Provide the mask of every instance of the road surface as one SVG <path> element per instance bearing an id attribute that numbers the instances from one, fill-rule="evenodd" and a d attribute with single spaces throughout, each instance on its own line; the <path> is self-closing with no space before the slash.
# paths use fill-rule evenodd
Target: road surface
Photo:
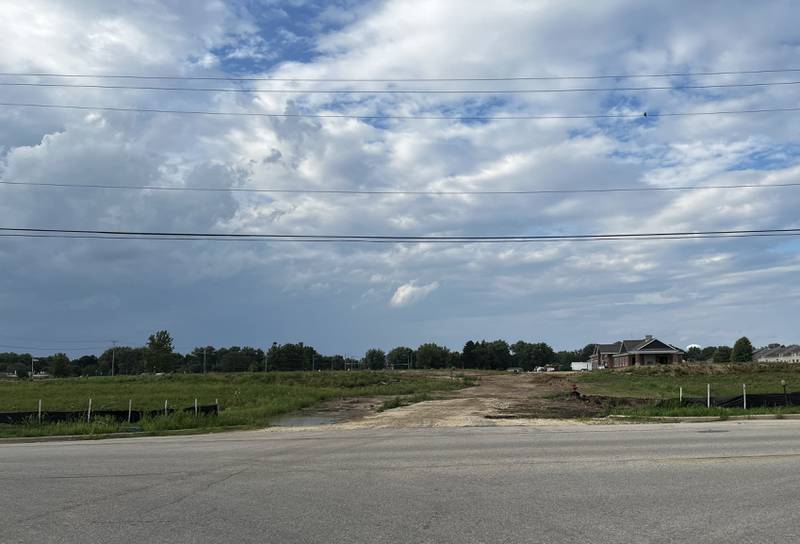
<path id="1" fill-rule="evenodd" d="M 774 421 L 660 425 L 594 425 L 244 432 L 188 437 L 141 438 L 83 442 L 0 444 L 0 543 L 110 543 L 287 542 L 318 543 L 501 542 L 506 543 L 791 542 L 800 538 L 800 421 Z"/>

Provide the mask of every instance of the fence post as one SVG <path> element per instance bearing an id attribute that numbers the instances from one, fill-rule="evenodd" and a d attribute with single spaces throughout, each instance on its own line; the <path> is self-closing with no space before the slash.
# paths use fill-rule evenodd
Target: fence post
<path id="1" fill-rule="evenodd" d="M 195 417 L 199 416 L 198 415 L 198 400 L 196 397 L 194 400 L 194 407 Z"/>
<path id="2" fill-rule="evenodd" d="M 710 384 L 707 384 L 707 408 L 710 408 L 711 406 L 711 405 Z"/>
<path id="3" fill-rule="evenodd" d="M 42 418 L 42 401 L 43 400 L 39 399 L 38 404 L 38 423 L 41 424 Z"/>
<path id="4" fill-rule="evenodd" d="M 682 406 L 683 400 L 683 392 L 682 385 L 679 389 L 679 401 Z"/>
<path id="5" fill-rule="evenodd" d="M 215 400 L 216 411 L 216 415 L 219 416 L 220 411 L 219 406 L 219 401 L 217 397 Z"/>
<path id="6" fill-rule="evenodd" d="M 129 403 L 127 421 L 129 425 L 131 423 L 132 403 L 132 399 L 129 399 Z"/>
<path id="7" fill-rule="evenodd" d="M 164 409 L 164 415 L 167 416 L 168 414 L 168 400 L 165 400 Z"/>
<path id="8" fill-rule="evenodd" d="M 92 399 L 90 397 L 89 399 L 87 415 L 87 422 L 90 422 L 91 420 L 92 403 Z"/>
<path id="9" fill-rule="evenodd" d="M 747 410 L 747 395 L 746 384 L 742 384 L 743 390 L 743 409 Z"/>

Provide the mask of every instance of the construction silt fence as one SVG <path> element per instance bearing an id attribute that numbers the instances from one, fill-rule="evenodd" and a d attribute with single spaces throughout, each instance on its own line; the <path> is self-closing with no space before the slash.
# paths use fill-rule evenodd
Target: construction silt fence
<path id="1" fill-rule="evenodd" d="M 747 393 L 746 398 L 746 408 L 763 408 L 789 406 L 800 406 L 800 392 L 794 392 L 792 393 L 778 393 L 756 394 Z M 683 404 L 688 405 L 710 406 L 724 408 L 740 408 L 745 406 L 745 395 L 736 395 L 734 396 L 711 396 L 710 399 L 706 396 L 702 397 L 688 397 L 684 396 L 682 400 Z M 680 399 L 672 399 L 677 403 Z"/>
<path id="2" fill-rule="evenodd" d="M 197 415 L 218 415 L 218 407 L 215 403 L 211 405 L 201 405 L 180 409 L 171 408 L 145 411 L 141 410 L 91 410 L 90 414 L 88 410 L 80 411 L 59 411 L 41 410 L 41 420 L 39 411 L 14 412 L 0 412 L 0 424 L 24 424 L 32 422 L 52 423 L 59 422 L 78 421 L 99 418 L 110 418 L 120 422 L 129 422 L 134 423 L 142 420 L 142 419 L 174 414 L 180 412 L 194 414 L 196 409 Z"/>

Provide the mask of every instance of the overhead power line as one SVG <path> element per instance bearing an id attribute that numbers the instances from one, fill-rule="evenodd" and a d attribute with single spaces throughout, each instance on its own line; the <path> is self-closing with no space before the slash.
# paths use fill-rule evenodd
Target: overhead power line
<path id="1" fill-rule="evenodd" d="M 20 349 L 38 351 L 58 351 L 81 350 L 87 350 L 100 349 L 109 346 L 105 345 L 86 346 L 54 347 L 40 347 L 21 345 L 0 344 L 0 348 L 5 349 Z"/>
<path id="2" fill-rule="evenodd" d="M 543 115 L 501 115 L 497 116 L 475 115 L 392 115 L 370 114 L 335 114 L 291 113 L 239 112 L 203 110 L 181 110 L 157 108 L 146 108 L 103 106 L 92 106 L 68 104 L 51 104 L 24 102 L 0 102 L 0 107 L 11 107 L 45 109 L 57 109 L 87 111 L 125 112 L 142 113 L 189 115 L 247 117 L 276 118 L 343 119 L 370 120 L 443 120 L 466 121 L 502 121 L 529 120 L 533 121 L 611 119 L 658 118 L 772 113 L 790 113 L 800 111 L 800 107 L 762 108 L 731 110 L 724 110 L 677 112 L 654 112 L 607 114 Z"/>
<path id="3" fill-rule="evenodd" d="M 772 184 L 727 184 L 694 186 L 644 187 L 616 187 L 594 188 L 554 189 L 486 190 L 413 190 L 391 189 L 309 189 L 275 188 L 225 187 L 142 185 L 79 184 L 73 183 L 13 181 L 0 180 L 0 185 L 18 187 L 114 190 L 140 190 L 174 192 L 252 193 L 281 194 L 361 195 L 389 196 L 394 195 L 427 196 L 508 196 L 558 194 L 654 192 L 745 189 L 775 189 L 800 187 L 800 182 Z"/>
<path id="4" fill-rule="evenodd" d="M 129 90 L 183 92 L 245 93 L 250 94 L 429 94 L 470 94 L 493 95 L 607 92 L 674 91 L 730 88 L 752 88 L 778 86 L 791 86 L 800 85 L 800 81 L 780 81 L 777 82 L 729 83 L 707 84 L 639 86 L 615 87 L 580 87 L 548 89 L 544 88 L 528 89 L 365 89 L 282 89 L 211 87 L 196 87 L 128 85 L 90 84 L 11 82 L 0 82 L 0 87 L 68 88 L 110 90 Z"/>
<path id="5" fill-rule="evenodd" d="M 134 239 L 159 240 L 204 241 L 227 241 L 325 243 L 422 243 L 489 244 L 514 242 L 518 243 L 592 241 L 684 240 L 712 238 L 735 238 L 777 236 L 800 236 L 800 228 L 661 232 L 551 235 L 507 235 L 489 236 L 453 235 L 449 236 L 429 235 L 342 235 L 320 234 L 270 234 L 139 231 L 123 231 L 79 229 L 33 228 L 0 227 L 0 236 L 34 238 L 55 238 L 64 237 L 125 240 Z"/>
<path id="6" fill-rule="evenodd" d="M 210 76 L 150 75 L 69 73 L 35 72 L 0 72 L 0 76 L 7 77 L 89 78 L 96 79 L 168 80 L 181 81 L 220 81 L 243 82 L 350 82 L 355 83 L 376 82 L 380 83 L 403 82 L 467 82 L 482 81 L 487 82 L 520 81 L 594 80 L 648 78 L 699 77 L 739 75 L 758 75 L 792 73 L 800 73 L 800 68 L 785 68 L 742 70 L 702 71 L 625 74 L 532 76 L 468 77 L 417 77 L 391 78 L 293 77 L 258 77 Z"/>

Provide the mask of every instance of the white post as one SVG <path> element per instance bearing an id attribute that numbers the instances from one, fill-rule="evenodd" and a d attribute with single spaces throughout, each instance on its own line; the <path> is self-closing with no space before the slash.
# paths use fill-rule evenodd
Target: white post
<path id="1" fill-rule="evenodd" d="M 165 400 L 164 409 L 164 415 L 167 416 L 168 414 L 168 400 Z"/>
<path id="2" fill-rule="evenodd" d="M 746 411 L 747 407 L 747 395 L 746 384 L 742 384 L 743 390 L 743 407 Z"/>
<path id="3" fill-rule="evenodd" d="M 43 400 L 39 399 L 38 404 L 38 420 L 39 424 L 41 424 L 42 416 L 42 401 Z"/>
<path id="4" fill-rule="evenodd" d="M 198 414 L 198 400 L 196 397 L 194 400 L 194 409 L 195 415 L 197 418 Z"/>
<path id="5" fill-rule="evenodd" d="M 130 425 L 131 422 L 132 408 L 132 399 L 129 399 L 129 402 L 128 413 L 127 421 Z"/>
<path id="6" fill-rule="evenodd" d="M 707 384 L 707 408 L 710 408 L 711 406 L 710 393 L 710 384 Z"/>
<path id="7" fill-rule="evenodd" d="M 87 422 L 90 422 L 91 420 L 92 403 L 92 399 L 90 397 L 89 399 L 87 415 Z"/>
<path id="8" fill-rule="evenodd" d="M 216 411 L 216 415 L 218 416 L 220 411 L 219 406 L 219 402 L 218 398 L 215 399 Z"/>
<path id="9" fill-rule="evenodd" d="M 683 397 L 683 392 L 682 385 L 679 389 L 679 401 L 682 405 Z"/>

